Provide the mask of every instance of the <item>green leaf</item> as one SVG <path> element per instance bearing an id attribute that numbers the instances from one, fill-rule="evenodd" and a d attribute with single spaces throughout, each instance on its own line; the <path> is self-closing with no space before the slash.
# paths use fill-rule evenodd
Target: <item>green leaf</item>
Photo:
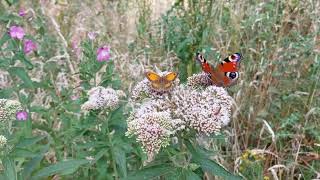
<path id="1" fill-rule="evenodd" d="M 16 168 L 15 167 L 14 160 L 9 157 L 4 157 L 2 160 L 2 161 L 4 168 L 4 173 L 6 177 L 7 180 L 17 180 Z"/>
<path id="2" fill-rule="evenodd" d="M 94 159 L 96 160 L 94 161 L 97 161 L 101 158 L 107 153 L 108 153 L 108 150 L 110 149 L 103 149 L 96 154 Z"/>
<path id="3" fill-rule="evenodd" d="M 33 145 L 45 138 L 47 136 L 40 136 L 38 137 L 30 138 L 26 138 L 24 139 L 15 146 L 18 148 L 23 148 L 27 146 Z"/>
<path id="4" fill-rule="evenodd" d="M 9 66 L 10 68 L 11 62 L 11 58 L 5 57 L 1 57 L 0 60 L 0 69 L 2 69 L 7 70 L 8 68 Z"/>
<path id="5" fill-rule="evenodd" d="M 57 174 L 64 175 L 70 174 L 72 173 L 82 165 L 86 164 L 90 161 L 84 160 L 67 160 L 69 161 L 65 161 L 59 162 L 53 165 L 51 165 L 40 170 L 31 178 L 34 179 L 38 179 L 44 177 L 46 177 Z"/>
<path id="6" fill-rule="evenodd" d="M 2 98 L 6 99 L 10 98 L 11 94 L 14 92 L 14 88 L 6 88 L 4 89 L 0 89 L 0 98 Z"/>
<path id="7" fill-rule="evenodd" d="M 164 165 L 158 165 L 143 169 L 129 174 L 127 178 L 124 178 L 124 180 L 148 180 L 157 177 L 162 176 L 173 172 L 177 169 L 176 168 L 171 166 L 172 165 L 166 164 L 162 164 Z"/>
<path id="8" fill-rule="evenodd" d="M 186 180 L 201 180 L 201 178 L 195 173 L 191 171 L 187 171 L 185 172 Z"/>
<path id="9" fill-rule="evenodd" d="M 114 110 L 110 113 L 110 118 L 109 125 L 117 126 L 122 128 L 126 128 L 126 123 L 124 119 L 124 114 L 123 109 L 124 111 L 124 106 L 120 106 L 120 107 Z"/>
<path id="10" fill-rule="evenodd" d="M 15 148 L 11 155 L 14 157 L 25 158 L 32 158 L 38 155 L 38 154 L 27 149 L 17 148 Z"/>
<path id="11" fill-rule="evenodd" d="M 24 53 L 20 51 L 16 52 L 18 53 L 15 53 L 14 59 L 15 58 L 19 60 L 26 65 L 27 69 L 33 69 L 34 66 L 33 65 L 28 58 L 29 57 L 26 57 Z"/>
<path id="12" fill-rule="evenodd" d="M 23 169 L 22 173 L 21 173 L 25 180 L 26 179 L 30 179 L 30 177 L 32 173 L 39 165 L 44 156 L 47 151 L 48 153 L 49 147 L 50 149 L 50 144 L 48 144 L 44 146 L 40 149 L 40 151 L 37 156 L 33 158 L 29 161 L 23 165 Z"/>
<path id="13" fill-rule="evenodd" d="M 124 151 L 120 148 L 115 147 L 115 148 L 111 149 L 113 150 L 113 153 L 115 157 L 116 164 L 118 167 L 121 177 L 126 177 L 127 175 L 126 159 L 126 155 Z"/>
<path id="14" fill-rule="evenodd" d="M 0 49 L 2 47 L 4 43 L 8 41 L 10 39 L 10 35 L 9 37 L 8 33 L 4 33 L 0 40 Z"/>
<path id="15" fill-rule="evenodd" d="M 40 163 L 43 158 L 43 155 L 39 155 L 41 156 L 37 156 L 33 158 L 24 165 L 23 171 L 22 173 L 24 178 L 27 178 L 25 179 L 29 178 L 32 172 Z"/>
<path id="16" fill-rule="evenodd" d="M 6 178 L 5 174 L 0 174 L 0 179 L 6 179 Z"/>
<path id="17" fill-rule="evenodd" d="M 183 179 L 184 180 L 201 180 L 201 177 L 192 171 L 188 169 L 184 168 L 178 168 L 173 172 L 171 173 L 166 175 L 164 179 L 169 180 Z"/>
<path id="18" fill-rule="evenodd" d="M 17 0 L 5 0 L 8 4 L 10 6 L 17 2 Z"/>
<path id="19" fill-rule="evenodd" d="M 192 155 L 192 160 L 200 165 L 204 171 L 210 172 L 211 174 L 216 176 L 220 176 L 226 179 L 231 180 L 240 180 L 243 179 L 239 176 L 234 175 L 227 170 L 221 165 L 216 162 L 209 159 L 206 155 L 201 149 L 196 147 L 196 148 L 188 141 L 186 141 L 186 145 Z"/>
<path id="20" fill-rule="evenodd" d="M 24 68 L 20 67 L 10 67 L 8 71 L 11 75 L 12 76 L 16 75 L 17 76 L 21 79 L 28 88 L 33 88 L 33 83 L 26 71 L 25 72 Z"/>

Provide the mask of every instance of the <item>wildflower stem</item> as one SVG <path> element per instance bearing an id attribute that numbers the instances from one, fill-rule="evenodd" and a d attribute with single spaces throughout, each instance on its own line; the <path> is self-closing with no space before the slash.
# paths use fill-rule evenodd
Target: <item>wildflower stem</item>
<path id="1" fill-rule="evenodd" d="M 180 133 L 178 136 L 179 142 L 180 152 L 184 152 L 185 148 L 184 144 L 184 140 L 181 135 Z"/>
<path id="2" fill-rule="evenodd" d="M 114 159 L 115 159 L 115 156 L 113 152 L 113 146 L 112 139 L 109 129 L 109 125 L 110 115 L 107 115 L 106 124 L 106 130 L 108 138 L 108 139 L 110 146 L 110 152 L 111 160 L 110 160 L 112 164 L 114 175 L 115 173 L 115 178 L 116 180 L 119 179 L 118 176 L 117 170 L 116 163 Z M 105 113 L 104 114 L 105 116 Z"/>

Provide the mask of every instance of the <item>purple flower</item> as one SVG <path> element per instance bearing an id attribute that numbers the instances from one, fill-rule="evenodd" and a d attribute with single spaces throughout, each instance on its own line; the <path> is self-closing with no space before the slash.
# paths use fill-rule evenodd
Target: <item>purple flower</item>
<path id="1" fill-rule="evenodd" d="M 24 121 L 28 119 L 28 113 L 25 111 L 20 111 L 18 112 L 17 112 L 16 116 L 17 120 L 22 121 Z"/>
<path id="2" fill-rule="evenodd" d="M 89 39 L 92 40 L 94 40 L 96 38 L 97 34 L 96 32 L 88 32 L 88 34 L 87 34 Z"/>
<path id="3" fill-rule="evenodd" d="M 20 8 L 19 13 L 18 11 L 19 16 L 23 17 L 27 14 L 25 9 L 24 8 Z"/>
<path id="4" fill-rule="evenodd" d="M 104 47 L 100 47 L 97 51 L 97 60 L 100 62 L 104 61 L 108 61 L 110 58 L 110 47 L 106 46 L 102 46 Z"/>
<path id="5" fill-rule="evenodd" d="M 37 50 L 37 45 L 31 40 L 28 39 L 24 41 L 24 47 L 23 49 L 25 54 L 28 54 L 36 50 Z"/>
<path id="6" fill-rule="evenodd" d="M 9 36 L 10 34 L 11 38 L 15 38 L 21 40 L 22 40 L 25 34 L 24 29 L 22 27 L 18 26 L 11 26 L 9 30 Z"/>

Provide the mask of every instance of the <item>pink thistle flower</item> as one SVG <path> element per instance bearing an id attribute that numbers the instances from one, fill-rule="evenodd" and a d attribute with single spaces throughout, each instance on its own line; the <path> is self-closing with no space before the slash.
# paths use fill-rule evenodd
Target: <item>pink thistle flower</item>
<path id="1" fill-rule="evenodd" d="M 23 49 L 25 54 L 30 54 L 32 52 L 37 50 L 37 46 L 32 40 L 28 40 L 28 39 L 24 41 L 24 47 Z"/>
<path id="2" fill-rule="evenodd" d="M 25 111 L 20 111 L 18 112 L 17 112 L 16 116 L 17 120 L 22 121 L 26 121 L 28 118 L 28 113 Z"/>
<path id="3" fill-rule="evenodd" d="M 21 8 L 18 13 L 19 15 L 19 16 L 23 17 L 27 14 L 25 8 Z"/>
<path id="4" fill-rule="evenodd" d="M 87 34 L 89 39 L 92 40 L 94 40 L 96 38 L 97 34 L 96 32 L 88 32 L 88 34 Z"/>
<path id="5" fill-rule="evenodd" d="M 100 62 L 104 61 L 108 61 L 110 58 L 110 47 L 106 46 L 102 46 L 104 47 L 100 47 L 97 51 L 97 60 Z"/>
<path id="6" fill-rule="evenodd" d="M 24 29 L 22 27 L 18 26 L 11 26 L 9 30 L 9 36 L 10 34 L 11 38 L 13 38 L 17 39 L 22 40 L 25 34 Z"/>

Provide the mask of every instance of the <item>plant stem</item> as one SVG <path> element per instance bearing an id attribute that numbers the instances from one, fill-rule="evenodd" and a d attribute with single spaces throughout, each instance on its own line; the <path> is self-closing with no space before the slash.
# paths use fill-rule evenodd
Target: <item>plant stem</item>
<path id="1" fill-rule="evenodd" d="M 108 138 L 108 139 L 110 146 L 110 151 L 111 161 L 116 180 L 119 179 L 118 176 L 116 163 L 114 159 L 115 159 L 115 157 L 113 151 L 113 147 L 112 138 L 110 134 L 109 127 L 109 123 L 108 123 L 110 119 L 110 117 L 108 114 L 106 121 L 106 130 Z"/>

